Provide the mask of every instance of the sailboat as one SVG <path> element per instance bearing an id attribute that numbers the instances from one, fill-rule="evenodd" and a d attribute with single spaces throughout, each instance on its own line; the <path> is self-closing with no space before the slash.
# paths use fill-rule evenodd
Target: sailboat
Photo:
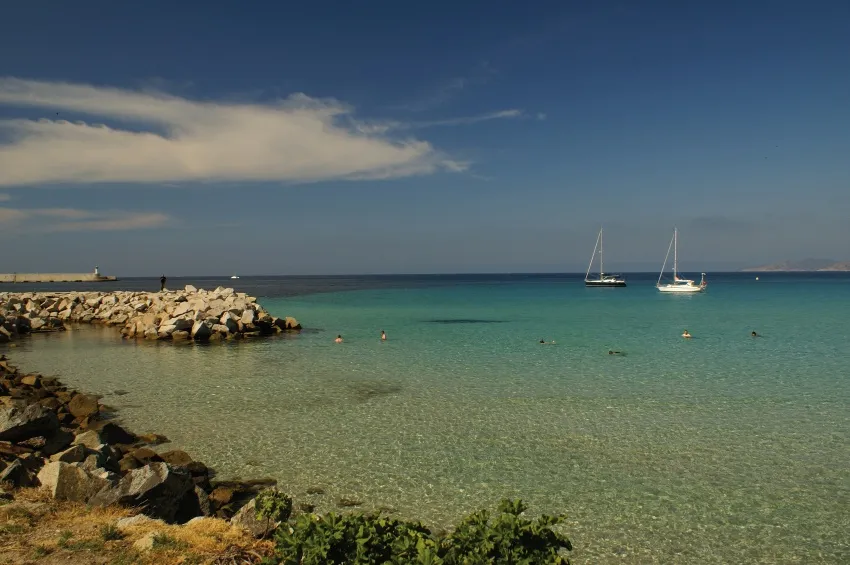
<path id="1" fill-rule="evenodd" d="M 603 230 L 601 227 L 598 236 L 586 275 L 584 284 L 588 287 L 626 287 L 626 281 L 618 275 L 605 274 L 603 268 L 603 248 L 602 244 Z M 593 278 L 590 277 L 590 272 L 592 268 L 594 260 L 597 254 L 598 249 L 600 266 L 598 275 Z"/>
<path id="2" fill-rule="evenodd" d="M 657 283 L 657 287 L 660 292 L 671 293 L 692 293 L 703 292 L 707 285 L 705 278 L 705 273 L 701 273 L 701 279 L 698 285 L 692 280 L 678 278 L 678 254 L 677 250 L 678 244 L 678 231 L 674 227 L 674 233 Z M 662 284 L 662 279 L 671 248 L 672 248 L 674 253 L 673 272 L 673 277 L 672 282 Z"/>

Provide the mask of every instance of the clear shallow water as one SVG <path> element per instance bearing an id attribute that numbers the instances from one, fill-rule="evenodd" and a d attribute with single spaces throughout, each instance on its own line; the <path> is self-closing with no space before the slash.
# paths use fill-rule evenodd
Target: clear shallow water
<path id="1" fill-rule="evenodd" d="M 702 296 L 661 296 L 652 288 L 653 277 L 631 277 L 628 289 L 585 289 L 576 277 L 347 278 L 295 279 L 240 280 L 241 290 L 267 295 L 261 302 L 276 315 L 293 315 L 314 330 L 294 337 L 211 347 L 122 342 L 112 330 L 84 329 L 60 335 L 37 336 L 11 352 L 20 366 L 58 375 L 70 384 L 93 392 L 130 391 L 104 397 L 134 430 L 163 432 L 198 458 L 215 464 L 222 476 L 274 475 L 303 501 L 308 487 L 324 487 L 328 494 L 317 498 L 320 508 L 331 508 L 340 496 L 362 499 L 367 507 L 390 506 L 403 515 L 442 525 L 504 496 L 523 497 L 535 511 L 566 512 L 576 563 L 841 563 L 850 561 L 850 334 L 845 321 L 850 308 L 850 277 L 843 275 L 776 275 L 711 276 L 709 291 Z M 688 342 L 679 337 L 685 327 L 696 337 Z M 324 293 L 298 296 L 301 286 Z M 343 345 L 331 342 L 338 332 L 346 337 Z M 609 348 L 625 352 L 625 357 L 608 356 Z M 557 340 L 557 345 L 540 346 L 538 339 Z M 377 340 L 382 328 L 388 332 L 388 343 Z M 364 291 L 328 292 L 361 286 Z M 764 337 L 749 338 L 753 328 Z"/>

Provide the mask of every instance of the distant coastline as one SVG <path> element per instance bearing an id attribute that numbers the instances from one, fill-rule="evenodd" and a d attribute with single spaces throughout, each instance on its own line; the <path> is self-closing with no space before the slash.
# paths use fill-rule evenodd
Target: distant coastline
<path id="1" fill-rule="evenodd" d="M 805 259 L 797 261 L 785 261 L 773 264 L 742 269 L 742 272 L 850 272 L 850 261 L 836 261 L 828 259 Z"/>

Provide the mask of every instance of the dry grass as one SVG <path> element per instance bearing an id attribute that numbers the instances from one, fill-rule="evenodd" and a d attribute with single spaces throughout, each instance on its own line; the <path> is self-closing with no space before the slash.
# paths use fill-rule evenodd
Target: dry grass
<path id="1" fill-rule="evenodd" d="M 271 554 L 272 542 L 255 540 L 248 534 L 222 520 L 209 518 L 184 526 L 145 523 L 121 530 L 121 539 L 113 539 L 115 532 L 109 529 L 121 518 L 132 516 L 133 511 L 120 508 L 89 508 L 81 504 L 52 501 L 47 493 L 36 489 L 21 489 L 15 493 L 15 502 L 0 507 L 0 564 L 52 564 L 83 563 L 95 565 L 166 564 L 198 565 L 215 564 L 245 564 L 256 563 L 263 557 Z M 139 552 L 132 547 L 135 542 L 148 535 L 156 535 L 158 542 L 151 551 Z"/>

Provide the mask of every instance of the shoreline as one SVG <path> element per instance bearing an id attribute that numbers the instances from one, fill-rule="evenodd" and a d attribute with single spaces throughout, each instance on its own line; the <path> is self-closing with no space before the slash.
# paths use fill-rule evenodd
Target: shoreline
<path id="1" fill-rule="evenodd" d="M 154 433 L 137 434 L 121 426 L 117 413 L 100 402 L 101 395 L 86 394 L 66 386 L 57 378 L 20 370 L 4 354 L 0 354 L 0 481 L 15 488 L 38 487 L 49 490 L 53 499 L 88 504 L 95 507 L 116 505 L 131 508 L 141 508 L 145 515 L 171 523 L 182 524 L 198 517 L 213 517 L 229 520 L 237 526 L 251 523 L 238 513 L 262 490 L 277 486 L 277 480 L 269 478 L 217 480 L 214 468 L 193 459 L 183 450 L 161 448 L 171 442 L 165 436 Z M 129 484 L 144 478 L 148 484 L 134 490 Z"/>

